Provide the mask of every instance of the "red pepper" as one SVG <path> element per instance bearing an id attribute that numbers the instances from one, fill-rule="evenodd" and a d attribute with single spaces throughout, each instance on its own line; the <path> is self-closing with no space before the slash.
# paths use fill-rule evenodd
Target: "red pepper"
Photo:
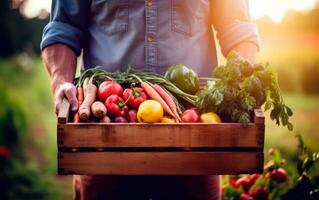
<path id="1" fill-rule="evenodd" d="M 107 111 L 111 116 L 120 117 L 125 117 L 128 110 L 127 101 L 125 103 L 122 98 L 115 94 L 113 94 L 106 99 L 105 104 L 106 109 L 107 107 Z"/>
<path id="2" fill-rule="evenodd" d="M 131 98 L 128 102 L 128 105 L 133 108 L 138 109 L 139 105 L 143 102 L 148 99 L 148 97 L 146 93 L 144 92 L 142 88 L 138 87 L 135 87 L 131 89 L 129 88 L 125 89 L 122 96 L 125 101 L 131 96 Z"/>

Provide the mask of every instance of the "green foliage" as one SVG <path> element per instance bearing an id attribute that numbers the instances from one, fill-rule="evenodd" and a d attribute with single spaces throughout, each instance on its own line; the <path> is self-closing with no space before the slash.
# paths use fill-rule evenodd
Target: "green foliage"
<path id="1" fill-rule="evenodd" d="M 0 145 L 4 145 L 10 148 L 13 147 L 21 142 L 21 138 L 26 134 L 26 128 L 27 126 L 25 116 L 23 113 L 20 102 L 14 100 L 13 96 L 9 96 L 9 92 L 4 87 L 0 85 L 0 90 L 2 94 L 2 96 L 0 99 L 0 103 L 1 107 L 0 112 Z"/>
<path id="2" fill-rule="evenodd" d="M 283 199 L 305 199 L 314 200 L 319 198 L 319 189 L 318 191 L 319 185 L 319 152 L 314 152 L 309 148 L 305 144 L 301 135 L 297 134 L 296 137 L 298 141 L 297 163 L 296 161 L 298 174 L 296 174 L 297 179 L 295 179 L 293 186 L 283 197 Z"/>
<path id="3" fill-rule="evenodd" d="M 319 197 L 319 152 L 313 152 L 310 148 L 306 146 L 301 135 L 296 135 L 298 143 L 298 150 L 295 155 L 296 160 L 291 162 L 286 162 L 281 153 L 278 149 L 272 149 L 268 151 L 269 160 L 264 167 L 263 174 L 258 177 L 246 193 L 247 195 L 251 195 L 252 191 L 257 188 L 266 188 L 269 193 L 269 199 L 278 200 L 276 199 L 289 200 L 317 200 Z M 244 191 L 235 188 L 234 184 L 225 185 L 224 187 L 223 199 L 237 199 Z M 286 171 L 288 176 L 286 180 L 278 181 L 278 178 L 272 176 L 272 172 L 279 169 L 282 171 Z M 254 175 L 244 175 L 245 178 L 249 180 Z"/>
<path id="4" fill-rule="evenodd" d="M 0 155 L 0 199 L 59 199 L 59 190 L 52 180 L 51 168 L 55 171 L 56 169 L 55 165 L 51 164 L 49 159 L 41 157 L 46 153 L 52 151 L 52 147 L 50 147 L 50 140 L 46 140 L 45 146 L 42 150 L 39 144 L 42 141 L 40 137 L 35 138 L 31 131 L 34 126 L 44 128 L 43 122 L 48 119 L 52 121 L 50 117 L 43 118 L 44 115 L 47 116 L 48 104 L 51 101 L 47 83 L 46 76 L 39 76 L 38 72 L 44 69 L 32 67 L 27 71 L 19 66 L 14 58 L 9 61 L 0 60 L 0 89 L 1 93 L 0 104 L 0 146 L 3 146 L 9 150 L 11 156 L 7 158 Z M 33 159 L 30 159 L 29 150 L 30 146 L 39 152 L 39 155 L 44 162 L 41 166 Z M 55 155 L 55 150 L 50 155 Z M 51 158 L 56 160 L 55 156 Z"/>
<path id="5" fill-rule="evenodd" d="M 289 122 L 289 118 L 293 114 L 291 109 L 284 103 L 278 84 L 277 77 L 274 71 L 271 70 L 269 66 L 257 65 L 252 65 L 247 61 L 242 59 L 239 55 L 232 51 L 227 58 L 227 62 L 225 66 L 220 66 L 215 69 L 214 74 L 217 79 L 215 82 L 208 82 L 204 88 L 204 89 L 198 92 L 197 106 L 201 112 L 215 112 L 227 118 L 227 117 L 232 121 L 239 122 L 243 124 L 248 124 L 251 120 L 251 114 L 255 108 L 265 104 L 265 111 L 271 109 L 270 118 L 277 123 L 275 124 L 286 126 L 289 130 L 293 130 L 293 125 Z"/>

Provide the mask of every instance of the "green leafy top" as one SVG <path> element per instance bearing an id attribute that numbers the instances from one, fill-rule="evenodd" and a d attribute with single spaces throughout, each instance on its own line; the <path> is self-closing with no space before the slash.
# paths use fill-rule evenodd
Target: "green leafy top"
<path id="1" fill-rule="evenodd" d="M 198 96 L 196 104 L 201 112 L 215 112 L 224 116 L 232 121 L 239 122 L 243 124 L 248 124 L 251 120 L 251 114 L 254 108 L 265 105 L 265 111 L 271 109 L 270 116 L 276 123 L 276 124 L 286 126 L 289 130 L 293 130 L 293 125 L 289 122 L 289 118 L 293 114 L 291 109 L 284 103 L 279 87 L 276 73 L 267 65 L 254 65 L 240 57 L 237 53 L 231 52 L 227 58 L 227 62 L 226 65 L 220 66 L 215 69 L 214 73 L 216 80 L 214 81 L 208 81 L 203 90 L 199 91 L 197 95 Z"/>

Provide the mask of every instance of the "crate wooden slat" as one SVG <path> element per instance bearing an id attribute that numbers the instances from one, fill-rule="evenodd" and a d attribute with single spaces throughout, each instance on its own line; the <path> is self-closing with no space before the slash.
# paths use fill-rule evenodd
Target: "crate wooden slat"
<path id="1" fill-rule="evenodd" d="M 61 147 L 242 147 L 263 148 L 263 131 L 259 131 L 257 126 L 254 124 L 249 124 L 248 127 L 244 128 L 239 124 L 232 123 L 222 124 L 204 124 L 200 123 L 192 124 L 111 124 L 89 124 L 84 123 L 80 124 L 69 124 L 59 125 L 58 140 L 58 146 Z"/>
<path id="2" fill-rule="evenodd" d="M 72 174 L 105 175 L 186 175 L 225 174 L 254 173 L 261 172 L 263 168 L 264 124 L 264 118 L 262 110 L 256 109 L 254 122 L 245 127 L 237 123 L 205 124 L 201 123 L 185 124 L 123 124 L 79 123 L 75 124 L 68 121 L 69 109 L 70 107 L 67 101 L 63 101 L 58 118 L 58 173 L 63 175 Z"/>
<path id="3" fill-rule="evenodd" d="M 83 174 L 92 175 L 99 174 L 122 175 L 196 175 L 219 174 L 236 174 L 262 172 L 263 153 L 257 152 L 94 152 L 96 153 L 80 152 L 76 153 L 71 152 L 67 153 L 61 153 L 58 155 L 64 159 L 59 160 L 59 165 L 65 167 L 59 169 L 59 174 Z"/>

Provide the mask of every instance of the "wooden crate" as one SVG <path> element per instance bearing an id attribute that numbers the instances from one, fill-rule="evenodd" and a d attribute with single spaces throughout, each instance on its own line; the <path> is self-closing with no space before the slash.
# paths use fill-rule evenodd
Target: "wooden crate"
<path id="1" fill-rule="evenodd" d="M 138 123 L 134 124 L 96 123 L 72 123 L 68 121 L 69 111 L 70 106 L 68 102 L 64 101 L 58 116 L 57 136 L 58 146 L 58 174 L 63 175 L 73 174 L 94 175 L 200 175 L 256 173 L 261 173 L 263 169 L 264 153 L 263 154 L 264 140 L 264 132 L 265 128 L 263 112 L 259 109 L 254 110 L 255 115 L 254 122 L 245 127 L 240 124 L 236 123 L 206 124 L 202 123 L 181 124 L 150 124 Z"/>

